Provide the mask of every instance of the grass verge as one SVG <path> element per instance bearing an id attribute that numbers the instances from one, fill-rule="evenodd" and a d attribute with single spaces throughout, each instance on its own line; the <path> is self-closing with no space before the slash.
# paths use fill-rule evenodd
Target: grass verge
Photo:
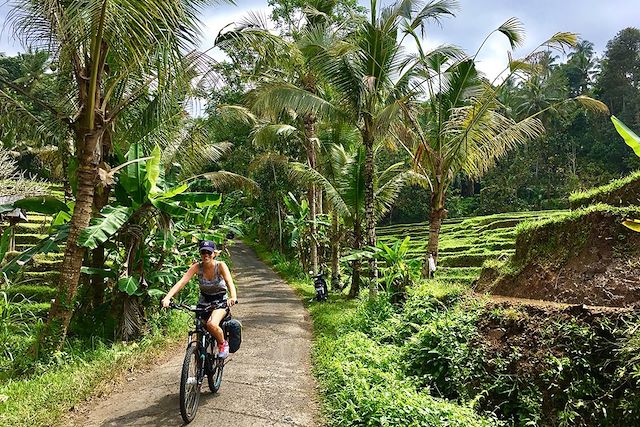
<path id="1" fill-rule="evenodd" d="M 320 396 L 324 424 L 331 427 L 362 426 L 410 426 L 414 427 L 449 426 L 486 426 L 499 424 L 491 415 L 485 416 L 479 415 L 469 406 L 432 396 L 428 388 L 417 386 L 417 382 L 405 374 L 401 357 L 401 343 L 384 339 L 391 331 L 376 330 L 378 326 L 385 324 L 393 315 L 393 309 L 384 296 L 375 301 L 346 299 L 342 294 L 331 293 L 329 303 L 308 303 L 314 295 L 313 287 L 298 265 L 279 254 L 270 252 L 257 245 L 252 244 L 259 257 L 270 265 L 290 284 L 303 299 L 311 315 L 314 333 L 313 352 L 313 371 L 320 387 Z M 457 288 L 447 285 L 433 291 L 449 293 Z"/>
<path id="2" fill-rule="evenodd" d="M 58 366 L 42 374 L 23 380 L 9 380 L 0 386 L 0 425 L 23 426 L 48 426 L 61 424 L 63 416 L 75 406 L 89 398 L 105 392 L 126 373 L 147 366 L 161 354 L 183 339 L 189 319 L 185 316 L 175 312 L 163 328 L 156 328 L 142 340 L 130 343 L 117 343 L 110 346 L 101 343 L 81 354 L 69 354 L 61 351 L 52 358 Z"/>

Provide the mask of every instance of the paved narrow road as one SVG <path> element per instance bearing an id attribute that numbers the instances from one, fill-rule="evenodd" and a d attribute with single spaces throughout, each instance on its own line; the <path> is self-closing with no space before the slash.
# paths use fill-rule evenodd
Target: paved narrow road
<path id="1" fill-rule="evenodd" d="M 204 384 L 197 418 L 189 426 L 206 426 L 215 425 L 235 427 L 290 426 L 315 426 L 319 424 L 315 383 L 310 371 L 311 325 L 306 311 L 295 293 L 268 267 L 258 259 L 252 249 L 238 242 L 231 249 L 233 268 L 240 304 L 233 309 L 233 315 L 243 322 L 243 342 L 240 351 L 231 356 L 225 368 L 222 386 L 218 394 L 212 395 Z M 140 376 L 75 420 L 79 426 L 170 426 L 183 424 L 180 416 L 178 396 L 180 371 L 185 349 L 181 347 L 169 361 Z"/>

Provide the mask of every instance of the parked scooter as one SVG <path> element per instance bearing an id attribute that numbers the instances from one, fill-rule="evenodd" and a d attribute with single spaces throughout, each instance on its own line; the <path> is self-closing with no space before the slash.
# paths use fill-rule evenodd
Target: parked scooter
<path id="1" fill-rule="evenodd" d="M 328 289 L 326 280 L 325 275 L 323 271 L 319 271 L 317 275 L 314 275 L 312 270 L 309 273 L 314 280 L 314 286 L 316 293 L 316 297 L 310 301 L 323 302 L 327 300 L 328 296 Z"/>

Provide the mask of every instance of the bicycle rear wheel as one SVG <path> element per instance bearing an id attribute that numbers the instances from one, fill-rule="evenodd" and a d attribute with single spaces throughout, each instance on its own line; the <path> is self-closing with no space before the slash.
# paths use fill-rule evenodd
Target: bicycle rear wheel
<path id="1" fill-rule="evenodd" d="M 211 370 L 208 375 L 208 382 L 209 388 L 212 393 L 217 393 L 221 385 L 224 366 L 224 359 L 215 358 L 213 361 L 213 365 Z"/>
<path id="2" fill-rule="evenodd" d="M 196 345 L 188 346 L 185 356 L 182 369 L 180 387 L 180 407 L 181 415 L 185 423 L 189 423 L 195 418 L 199 403 L 201 385 L 198 381 L 198 373 L 201 371 L 199 353 Z"/>

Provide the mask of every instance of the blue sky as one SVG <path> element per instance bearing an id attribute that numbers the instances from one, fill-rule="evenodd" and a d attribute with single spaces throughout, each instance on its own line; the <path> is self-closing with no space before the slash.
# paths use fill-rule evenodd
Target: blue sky
<path id="1" fill-rule="evenodd" d="M 636 0 L 588 0 L 584 1 L 570 0 L 459 0 L 460 8 L 455 17 L 445 19 L 440 27 L 436 24 L 431 25 L 427 33 L 428 47 L 446 43 L 462 46 L 468 52 L 474 52 L 487 34 L 509 18 L 515 16 L 523 22 L 526 32 L 525 46 L 514 53 L 516 57 L 526 54 L 534 47 L 558 31 L 568 31 L 577 33 L 583 38 L 593 42 L 599 55 L 604 51 L 607 41 L 614 37 L 618 31 L 626 27 L 640 25 L 640 3 Z M 235 6 L 226 4 L 209 7 L 203 11 L 202 18 L 204 35 L 201 48 L 210 48 L 218 32 L 224 26 L 240 19 L 250 11 L 259 11 L 268 15 L 269 11 L 266 0 L 238 0 Z M 490 76 L 494 76 L 506 65 L 506 53 L 509 47 L 503 36 L 495 35 L 490 39 L 480 55 L 480 69 Z M 0 37 L 0 51 L 10 55 L 25 49 L 16 42 L 10 39 L 10 30 L 4 27 L 8 6 L 3 3 L 0 7 L 0 26 L 3 30 Z"/>

